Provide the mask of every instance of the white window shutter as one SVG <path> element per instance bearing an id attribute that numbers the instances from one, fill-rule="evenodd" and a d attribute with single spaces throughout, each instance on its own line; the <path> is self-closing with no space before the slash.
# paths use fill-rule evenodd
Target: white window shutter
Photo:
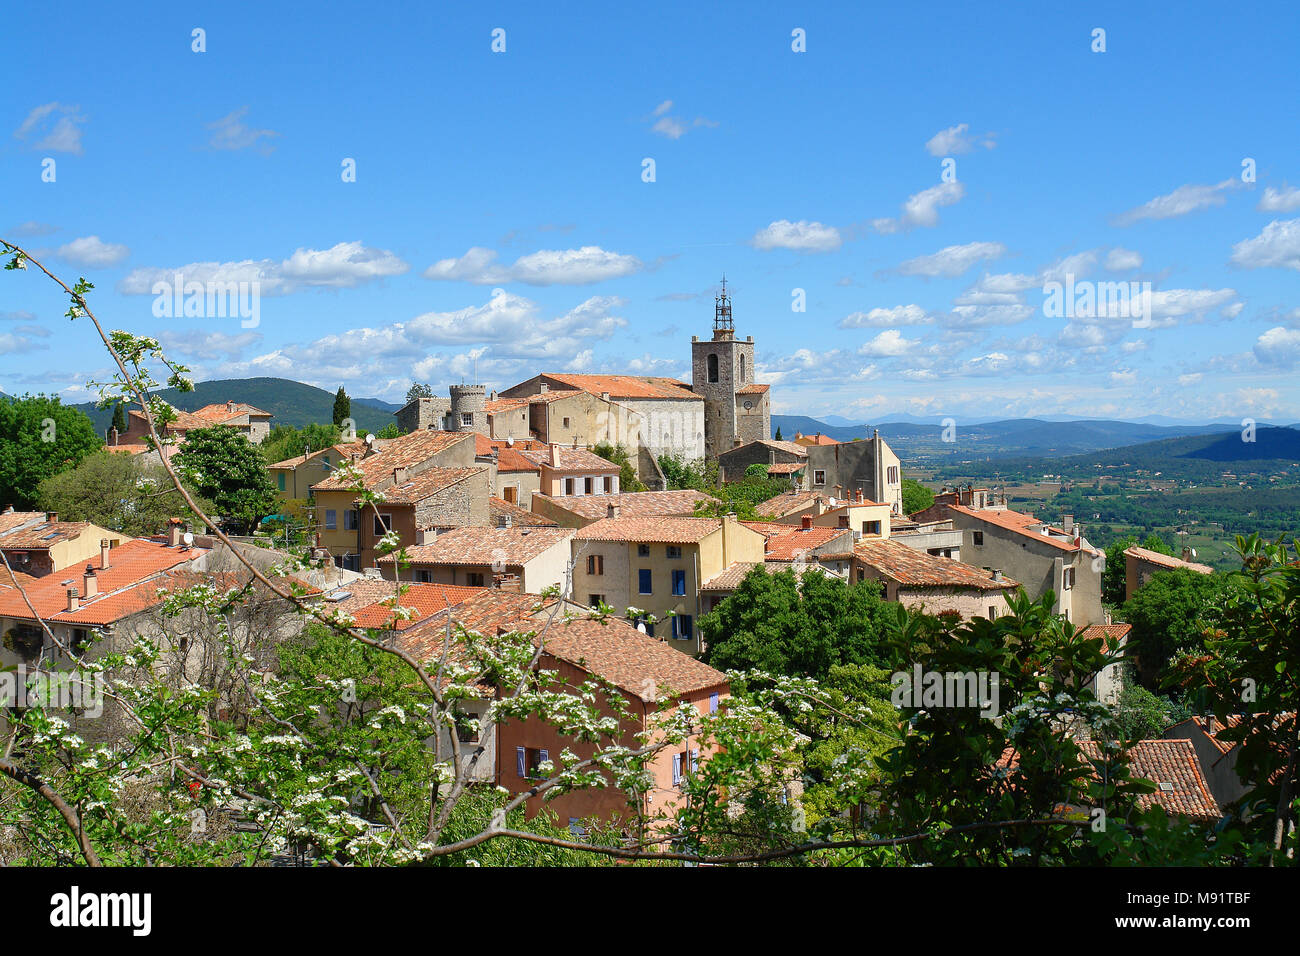
<path id="1" fill-rule="evenodd" d="M 517 747 L 517 771 L 519 777 L 526 777 L 526 750 L 522 747 Z"/>
<path id="2" fill-rule="evenodd" d="M 675 786 L 680 784 L 681 778 L 681 754 L 673 754 L 673 760 L 672 781 Z"/>
<path id="3" fill-rule="evenodd" d="M 698 767 L 698 763 L 699 749 L 692 749 L 690 753 L 691 765 L 690 769 L 692 773 L 696 771 Z"/>
<path id="4" fill-rule="evenodd" d="M 540 758 L 540 762 L 545 762 L 549 760 L 549 753 L 546 749 L 539 750 Z"/>

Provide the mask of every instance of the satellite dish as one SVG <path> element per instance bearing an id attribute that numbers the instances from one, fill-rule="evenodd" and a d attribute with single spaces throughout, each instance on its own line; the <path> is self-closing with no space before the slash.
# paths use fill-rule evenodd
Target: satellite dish
<path id="1" fill-rule="evenodd" d="M 1197 556 L 1197 552 L 1195 548 L 1191 549 L 1191 554 L 1192 558 Z"/>
<path id="2" fill-rule="evenodd" d="M 184 544 L 187 548 L 193 546 L 194 540 L 194 536 L 192 532 L 186 531 L 182 538 Z"/>
<path id="3" fill-rule="evenodd" d="M 375 438 L 373 434 L 368 433 L 365 438 L 365 443 L 368 445 L 373 445 Z"/>
<path id="4" fill-rule="evenodd" d="M 508 447 L 513 447 L 514 441 L 513 437 L 507 437 L 506 442 Z"/>
<path id="5" fill-rule="evenodd" d="M 644 621 L 639 621 L 636 628 L 640 633 L 645 634 L 647 633 L 647 629 Z"/>

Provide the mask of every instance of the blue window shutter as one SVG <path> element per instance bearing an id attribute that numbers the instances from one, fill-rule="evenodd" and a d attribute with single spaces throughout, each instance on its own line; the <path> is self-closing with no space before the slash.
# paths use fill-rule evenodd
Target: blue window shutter
<path id="1" fill-rule="evenodd" d="M 719 708 L 720 696 L 718 692 L 710 693 L 710 713 L 717 713 Z"/>
<path id="2" fill-rule="evenodd" d="M 681 780 L 681 754 L 673 754 L 673 760 L 672 781 L 674 786 L 679 785 Z"/>
<path id="3" fill-rule="evenodd" d="M 539 750 L 540 758 L 540 762 L 545 762 L 549 760 L 549 753 L 546 749 Z"/>
<path id="4" fill-rule="evenodd" d="M 646 594 L 652 593 L 652 581 L 651 570 L 647 569 L 639 569 L 639 593 Z"/>
<path id="5" fill-rule="evenodd" d="M 699 749 L 692 749 L 690 753 L 691 767 L 691 772 L 695 772 L 698 768 L 698 763 Z"/>
<path id="6" fill-rule="evenodd" d="M 519 777 L 526 777 L 526 750 L 522 747 L 517 747 L 517 772 Z"/>

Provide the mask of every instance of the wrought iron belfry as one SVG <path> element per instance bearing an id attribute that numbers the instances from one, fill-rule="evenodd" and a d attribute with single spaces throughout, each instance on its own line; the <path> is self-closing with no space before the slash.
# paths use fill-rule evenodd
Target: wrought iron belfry
<path id="1" fill-rule="evenodd" d="M 715 297 L 715 313 L 714 332 L 722 331 L 734 333 L 734 327 L 732 317 L 731 301 L 726 289 L 725 274 L 722 279 L 722 288 L 720 294 Z"/>

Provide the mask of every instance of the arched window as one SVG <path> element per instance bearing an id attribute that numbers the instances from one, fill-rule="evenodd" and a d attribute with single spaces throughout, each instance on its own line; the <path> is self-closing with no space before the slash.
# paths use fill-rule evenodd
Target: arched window
<path id="1" fill-rule="evenodd" d="M 744 384 L 746 376 L 745 364 L 746 364 L 745 356 L 742 354 L 739 359 L 739 383 Z"/>
<path id="2" fill-rule="evenodd" d="M 718 357 L 715 353 L 707 356 L 707 380 L 710 384 L 719 382 L 719 368 Z"/>

